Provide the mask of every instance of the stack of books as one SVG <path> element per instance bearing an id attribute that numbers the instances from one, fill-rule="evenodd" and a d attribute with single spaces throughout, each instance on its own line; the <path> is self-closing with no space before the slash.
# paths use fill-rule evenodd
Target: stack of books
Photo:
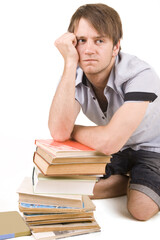
<path id="1" fill-rule="evenodd" d="M 48 176 L 81 175 L 98 175 L 105 174 L 106 163 L 110 162 L 110 157 L 102 153 L 97 151 L 77 142 L 72 140 L 68 140 L 64 142 L 57 142 L 52 139 L 46 140 L 36 140 L 35 142 L 37 149 L 34 155 L 34 162 L 43 174 Z"/>
<path id="2" fill-rule="evenodd" d="M 36 147 L 36 151 L 33 158 L 34 166 L 33 174 L 32 178 L 25 178 L 17 191 L 19 195 L 19 209 L 23 214 L 23 216 L 36 240 L 53 239 L 100 231 L 100 227 L 94 217 L 95 206 L 88 195 L 92 195 L 94 186 L 99 176 L 102 176 L 105 172 L 106 163 L 110 162 L 110 157 L 87 147 L 75 141 L 70 140 L 63 142 L 56 142 L 52 140 L 35 140 Z"/>
<path id="3" fill-rule="evenodd" d="M 19 195 L 19 210 L 23 213 L 23 217 L 25 221 L 29 227 L 35 239 L 49 239 L 50 235 L 52 240 L 53 239 L 82 234 L 100 231 L 100 228 L 96 221 L 94 217 L 95 206 L 88 196 L 76 195 L 67 195 L 35 194 L 33 188 L 32 183 L 32 179 L 26 176 L 17 191 Z"/>

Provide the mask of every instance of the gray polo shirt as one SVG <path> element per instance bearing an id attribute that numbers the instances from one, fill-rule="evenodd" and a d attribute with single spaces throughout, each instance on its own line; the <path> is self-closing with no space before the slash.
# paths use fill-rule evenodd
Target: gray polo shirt
<path id="1" fill-rule="evenodd" d="M 125 102 L 132 101 L 132 102 L 139 101 L 149 101 L 150 103 L 144 118 L 139 126 L 121 150 L 123 150 L 130 147 L 135 150 L 141 149 L 151 151 L 160 152 L 160 80 L 154 71 L 148 64 L 134 56 L 130 55 L 120 52 L 116 59 L 114 67 L 113 67 L 109 77 L 108 82 L 104 90 L 104 94 L 108 102 L 107 110 L 104 114 L 101 109 L 95 95 L 91 84 L 83 72 L 81 68 L 77 67 L 76 86 L 76 92 L 75 96 L 76 100 L 80 103 L 83 113 L 93 122 L 97 125 L 106 125 L 111 119 L 113 115 Z"/>

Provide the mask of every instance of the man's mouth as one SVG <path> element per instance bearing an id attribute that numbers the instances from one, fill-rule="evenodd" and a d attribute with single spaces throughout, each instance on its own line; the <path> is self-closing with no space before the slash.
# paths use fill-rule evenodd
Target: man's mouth
<path id="1" fill-rule="evenodd" d="M 85 59 L 82 61 L 87 62 L 96 62 L 98 60 L 94 59 Z"/>

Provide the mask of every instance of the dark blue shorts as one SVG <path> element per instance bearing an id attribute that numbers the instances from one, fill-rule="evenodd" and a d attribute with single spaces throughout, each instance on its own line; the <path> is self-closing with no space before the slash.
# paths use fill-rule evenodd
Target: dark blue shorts
<path id="1" fill-rule="evenodd" d="M 106 175 L 104 175 L 104 178 L 107 178 L 112 175 L 124 175 L 129 174 L 130 180 L 130 189 L 141 191 L 155 201 L 159 207 L 160 209 L 160 153 L 153 152 L 149 151 L 141 150 L 136 151 L 130 148 L 129 148 L 122 151 L 112 155 L 111 162 L 112 163 L 107 164 L 106 167 Z"/>

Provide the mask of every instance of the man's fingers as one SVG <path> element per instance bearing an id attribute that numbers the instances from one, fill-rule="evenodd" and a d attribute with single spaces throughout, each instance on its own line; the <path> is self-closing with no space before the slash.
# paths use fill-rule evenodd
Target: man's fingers
<path id="1" fill-rule="evenodd" d="M 59 38 L 55 41 L 54 45 L 56 46 L 60 44 L 66 44 L 70 42 L 72 42 L 75 47 L 77 43 L 77 41 L 75 35 L 72 33 L 67 32 L 67 33 L 64 34 Z"/>

